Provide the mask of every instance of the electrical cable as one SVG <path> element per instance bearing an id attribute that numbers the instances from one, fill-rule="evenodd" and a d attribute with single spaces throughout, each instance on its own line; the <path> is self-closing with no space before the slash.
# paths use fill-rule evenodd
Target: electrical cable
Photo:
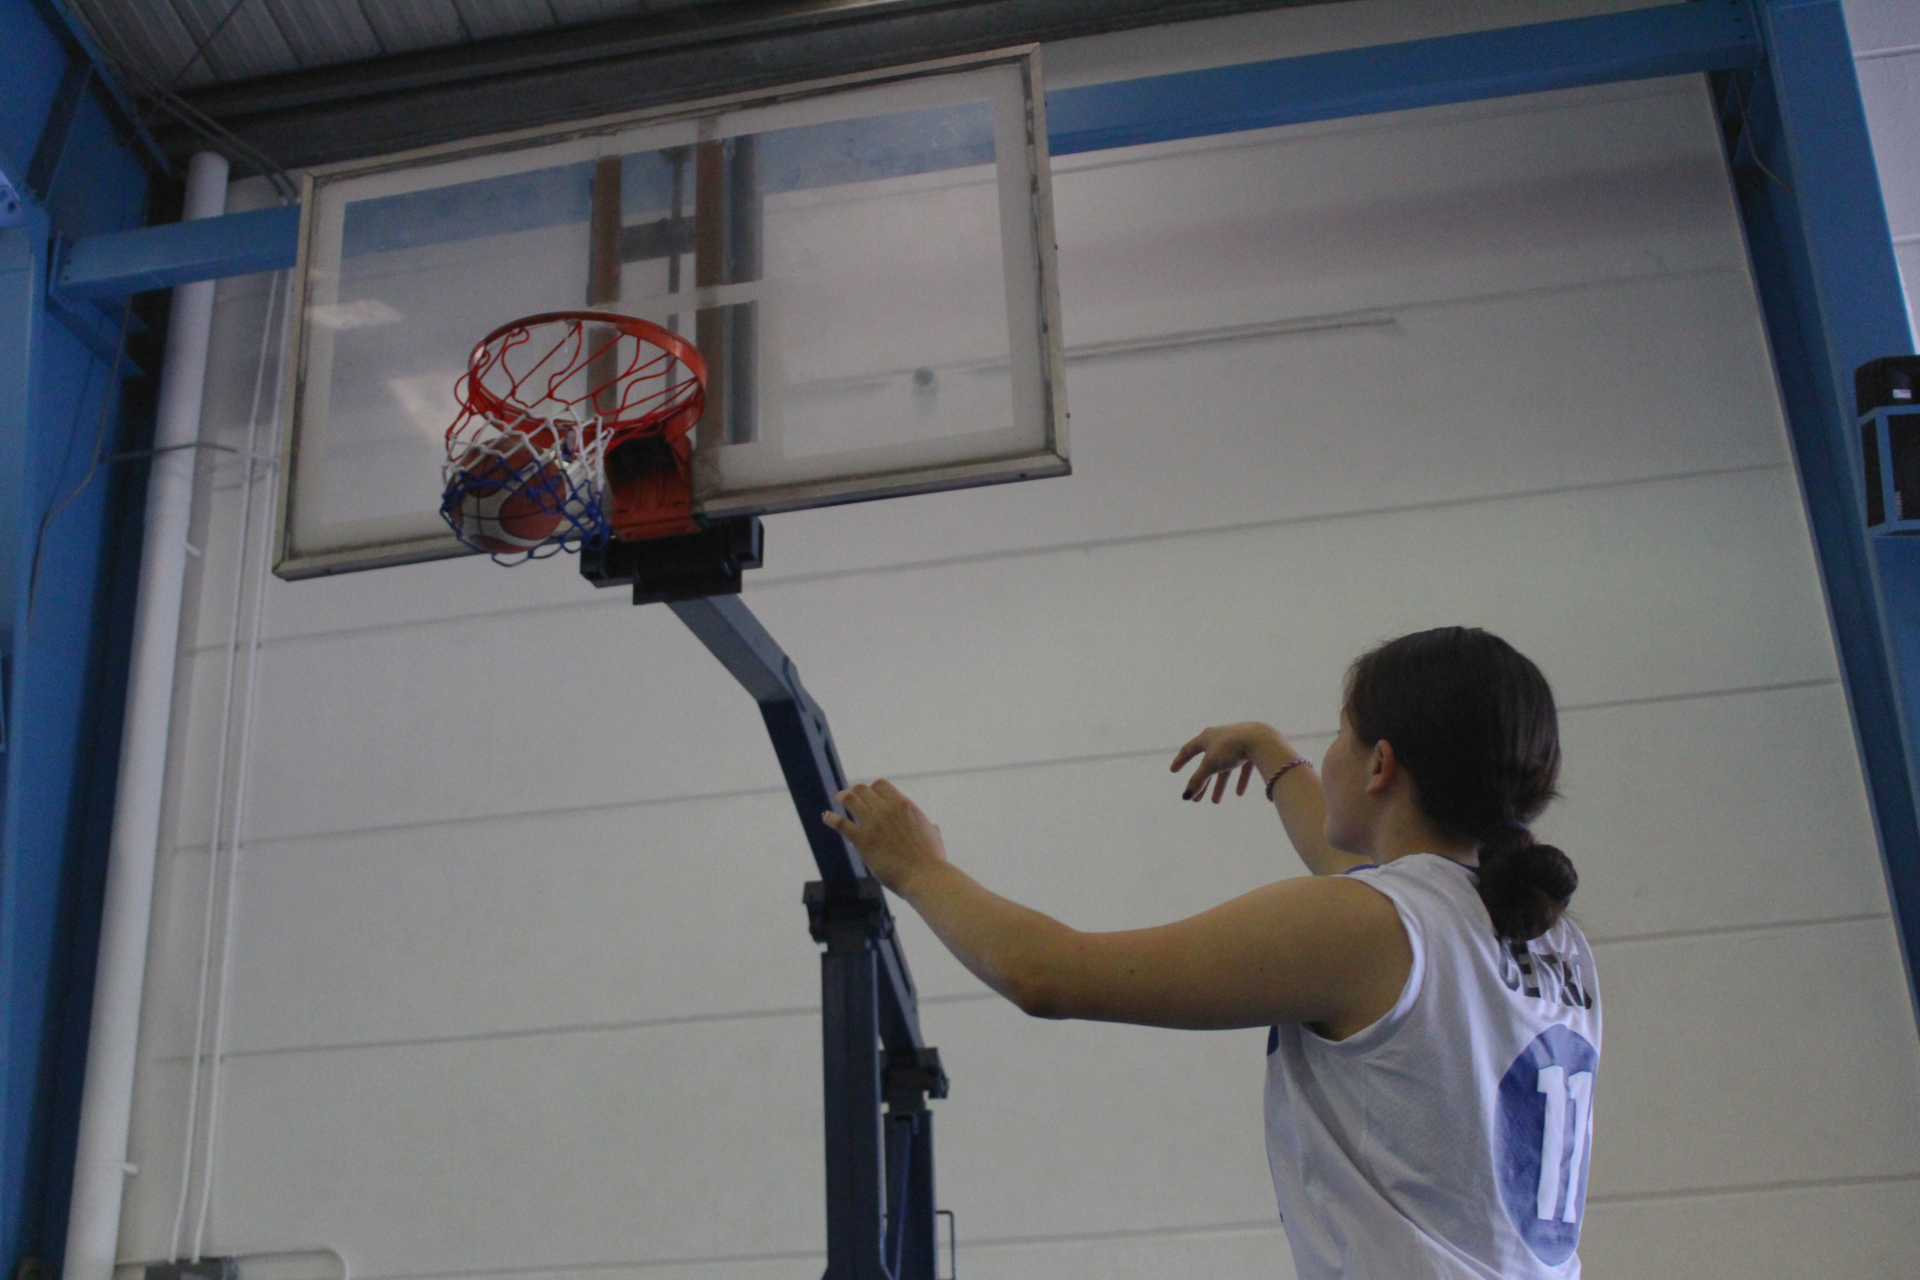
<path id="1" fill-rule="evenodd" d="M 1793 192 L 1792 186 L 1771 170 L 1761 158 L 1758 141 L 1753 131 L 1748 111 L 1748 92 L 1743 92 L 1736 78 L 1732 83 L 1741 118 L 1742 128 L 1754 166 L 1766 177 L 1770 179 L 1792 196 Z"/>
<path id="2" fill-rule="evenodd" d="M 138 91 L 150 106 L 159 108 L 180 124 L 223 151 L 233 153 L 266 176 L 281 198 L 290 202 L 298 202 L 299 187 L 277 162 L 169 89 L 137 77 L 127 77 L 140 86 Z"/>
<path id="3" fill-rule="evenodd" d="M 249 0 L 234 0 L 233 4 L 197 44 L 192 54 L 174 75 L 165 87 L 170 91 L 176 87 L 197 62 L 201 61 L 211 44 L 246 4 Z M 212 71 L 211 63 L 208 70 Z"/>
<path id="4" fill-rule="evenodd" d="M 194 1235 L 192 1257 L 199 1262 L 209 1218 L 217 1147 L 227 1016 L 230 1002 L 238 875 L 251 774 L 252 745 L 266 593 L 273 540 L 271 533 L 278 487 L 269 486 L 261 524 L 264 534 L 259 538 L 245 691 L 241 700 L 241 729 L 228 865 L 229 871 L 223 926 L 220 973 L 215 1008 L 206 1155 L 203 1165 L 199 1216 Z M 277 459 L 284 422 L 285 348 L 290 325 L 292 290 L 290 282 L 282 297 L 271 426 L 269 458 Z M 258 460 L 249 453 L 249 487 Z M 277 460 L 263 463 L 270 472 L 277 466 Z"/>
<path id="5" fill-rule="evenodd" d="M 138 108 L 163 113 L 218 150 L 242 161 L 267 177 L 282 200 L 297 201 L 300 189 L 282 167 L 269 156 L 187 102 L 168 85 L 163 85 L 138 70 L 119 42 L 100 39 L 98 22 L 91 23 L 106 70 L 132 91 Z M 246 0 L 240 0 L 215 27 L 179 74 L 183 75 Z M 150 118 L 137 121 L 144 128 L 151 124 Z"/>
<path id="6" fill-rule="evenodd" d="M 181 1256 L 181 1243 L 190 1195 L 197 1134 L 201 1068 L 203 1060 L 216 902 L 218 898 L 220 837 L 225 818 L 226 782 L 230 755 L 233 703 L 240 649 L 240 627 L 245 588 L 246 555 L 252 512 L 253 460 L 260 422 L 260 410 L 282 272 L 271 277 L 248 423 L 246 444 L 247 474 L 243 487 L 242 519 L 238 542 L 242 552 L 236 556 L 217 760 L 200 967 L 185 1136 L 178 1198 L 169 1241 L 169 1258 L 178 1261 Z"/>
<path id="7" fill-rule="evenodd" d="M 123 306 L 114 356 L 111 363 L 93 447 L 87 470 L 79 482 L 44 513 L 37 529 L 30 566 L 24 626 L 30 626 L 37 595 L 38 580 L 47 533 L 54 518 L 90 485 L 101 464 L 106 434 L 117 399 L 119 371 L 124 355 L 133 299 L 129 295 Z M 89 362 L 87 380 L 83 385 L 82 402 L 92 383 L 94 362 Z"/>

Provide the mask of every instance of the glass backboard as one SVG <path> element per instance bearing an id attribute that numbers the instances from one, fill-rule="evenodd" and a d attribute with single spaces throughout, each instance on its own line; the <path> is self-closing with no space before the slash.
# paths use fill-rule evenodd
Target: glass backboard
<path id="1" fill-rule="evenodd" d="M 276 573 L 294 578 L 467 554 L 438 515 L 444 432 L 456 415 L 455 386 L 473 346 L 498 325 L 528 314 L 593 306 L 643 317 L 694 339 L 710 366 L 707 410 L 694 435 L 693 509 L 704 516 L 744 515 L 1061 474 L 1068 470 L 1048 161 L 1037 51 L 1030 47 L 316 168 L 306 175 L 292 362 L 293 412 L 283 473 L 283 521 Z"/>

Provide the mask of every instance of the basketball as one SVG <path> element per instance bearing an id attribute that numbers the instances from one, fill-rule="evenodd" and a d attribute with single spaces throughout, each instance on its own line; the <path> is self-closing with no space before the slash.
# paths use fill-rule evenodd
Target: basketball
<path id="1" fill-rule="evenodd" d="M 570 490 L 566 475 L 556 463 L 537 460 L 532 450 L 523 444 L 504 456 L 476 448 L 463 459 L 448 497 L 453 500 L 442 510 L 463 540 L 498 555 L 521 555 L 545 543 L 559 529 Z"/>

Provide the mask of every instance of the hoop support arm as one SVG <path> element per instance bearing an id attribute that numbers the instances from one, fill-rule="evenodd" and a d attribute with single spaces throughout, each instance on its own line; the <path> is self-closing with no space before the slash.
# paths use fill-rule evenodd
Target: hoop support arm
<path id="1" fill-rule="evenodd" d="M 668 602 L 668 606 L 759 704 L 805 834 L 830 896 L 857 897 L 872 878 L 855 849 L 818 819 L 821 813 L 838 807 L 832 798 L 846 784 L 825 714 L 806 692 L 792 663 L 746 605 L 734 596 Z M 910 1056 L 926 1048 L 918 1023 L 917 996 L 907 961 L 894 935 L 890 913 L 882 897 L 873 928 L 880 973 L 880 1033 L 890 1054 Z"/>
<path id="2" fill-rule="evenodd" d="M 812 937 L 824 946 L 821 959 L 828 1280 L 936 1280 L 932 1118 L 925 1101 L 947 1095 L 948 1082 L 936 1050 L 924 1044 L 917 1018 L 917 998 L 882 887 L 849 844 L 820 821 L 845 781 L 824 713 L 806 692 L 792 663 L 736 595 L 667 601 L 669 607 L 759 704 L 799 818 L 823 878 L 806 886 L 805 898 Z"/>

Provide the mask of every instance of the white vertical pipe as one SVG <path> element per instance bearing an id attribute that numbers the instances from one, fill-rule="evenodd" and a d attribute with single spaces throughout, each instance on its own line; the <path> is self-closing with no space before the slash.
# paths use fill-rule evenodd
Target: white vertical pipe
<path id="1" fill-rule="evenodd" d="M 67 1280 L 112 1280 L 122 1204 L 135 1068 L 184 580 L 198 438 L 215 284 L 206 280 L 174 287 L 162 376 L 154 456 L 149 486 L 123 736 L 63 1277 Z M 217 216 L 225 211 L 229 167 L 225 157 L 205 152 L 194 155 L 189 165 L 184 219 Z"/>

